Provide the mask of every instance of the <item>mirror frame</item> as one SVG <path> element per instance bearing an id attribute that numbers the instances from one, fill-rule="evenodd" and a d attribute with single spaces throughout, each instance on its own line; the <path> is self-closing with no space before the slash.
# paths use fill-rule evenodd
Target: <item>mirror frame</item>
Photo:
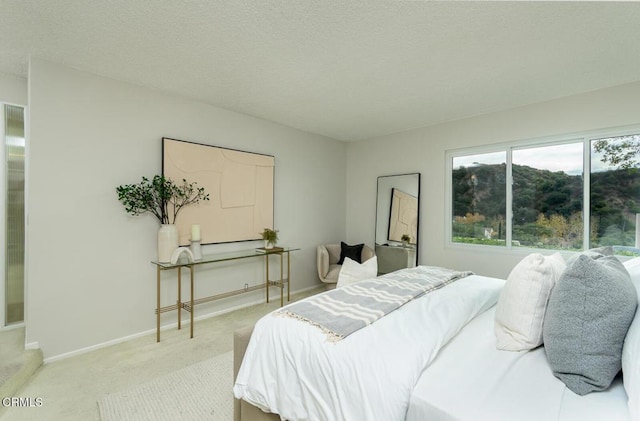
<path id="1" fill-rule="evenodd" d="M 416 251 L 415 264 L 418 265 L 420 259 L 419 255 L 420 233 L 420 204 L 421 176 L 419 172 L 396 174 L 378 176 L 377 181 L 376 204 L 376 215 L 374 241 L 374 245 L 381 245 L 389 243 L 388 235 L 390 226 L 390 214 L 391 196 L 394 188 L 409 194 L 414 193 L 406 188 L 400 188 L 395 180 L 399 177 L 410 177 L 417 182 L 416 190 L 417 206 L 416 237 L 415 250 Z M 384 241 L 381 240 L 380 232 L 384 232 Z"/>

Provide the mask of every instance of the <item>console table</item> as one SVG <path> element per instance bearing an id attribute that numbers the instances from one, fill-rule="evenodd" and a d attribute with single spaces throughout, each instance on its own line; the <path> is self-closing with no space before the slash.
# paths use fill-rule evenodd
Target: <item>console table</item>
<path id="1" fill-rule="evenodd" d="M 412 248 L 406 248 L 398 246 L 388 246 L 376 244 L 375 247 L 375 251 L 378 263 L 378 275 L 380 275 L 395 271 L 400 269 L 414 267 L 416 266 L 416 250 Z"/>
<path id="2" fill-rule="evenodd" d="M 254 249 L 203 255 L 201 259 L 190 262 L 179 261 L 175 263 L 152 261 L 157 269 L 157 306 L 155 311 L 157 324 L 157 342 L 160 342 L 160 314 L 165 312 L 178 310 L 178 329 L 181 329 L 181 315 L 183 309 L 190 313 L 190 338 L 193 338 L 194 324 L 194 306 L 200 304 L 264 288 L 266 292 L 266 302 L 269 303 L 269 286 L 275 286 L 280 288 L 280 305 L 284 306 L 284 285 L 287 284 L 287 301 L 290 301 L 290 252 L 300 250 L 299 248 L 287 247 L 275 247 L 271 249 Z M 265 279 L 263 283 L 252 286 L 245 286 L 245 288 L 202 298 L 194 299 L 194 270 L 196 266 L 250 258 L 265 258 Z M 160 307 L 161 273 L 166 270 L 177 270 L 177 299 L 176 304 Z M 182 302 L 181 296 L 182 268 L 188 268 L 190 272 L 190 297 L 188 302 Z M 280 257 L 280 279 L 274 280 L 269 280 L 269 258 L 272 254 Z M 284 275 L 284 258 L 285 254 L 287 265 L 286 279 Z"/>

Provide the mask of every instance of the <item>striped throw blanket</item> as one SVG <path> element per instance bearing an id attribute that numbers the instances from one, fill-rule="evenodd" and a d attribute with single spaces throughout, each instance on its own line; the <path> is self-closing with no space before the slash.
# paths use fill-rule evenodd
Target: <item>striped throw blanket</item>
<path id="1" fill-rule="evenodd" d="M 327 334 L 330 341 L 339 341 L 354 332 L 374 322 L 412 300 L 464 277 L 472 274 L 472 272 L 462 272 L 440 267 L 426 266 L 420 266 L 413 268 L 400 270 L 375 278 L 359 282 L 315 296 L 303 301 L 292 304 L 275 313 L 299 319 L 318 327 Z"/>

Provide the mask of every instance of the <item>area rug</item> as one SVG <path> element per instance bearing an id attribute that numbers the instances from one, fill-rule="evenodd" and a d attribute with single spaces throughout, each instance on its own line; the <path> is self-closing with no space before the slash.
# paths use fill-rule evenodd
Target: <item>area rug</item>
<path id="1" fill-rule="evenodd" d="M 98 403 L 101 421 L 170 421 L 183 420 L 196 421 L 203 420 L 228 421 L 233 419 L 232 368 L 232 352 L 226 353 L 157 378 L 153 380 L 104 397 Z"/>

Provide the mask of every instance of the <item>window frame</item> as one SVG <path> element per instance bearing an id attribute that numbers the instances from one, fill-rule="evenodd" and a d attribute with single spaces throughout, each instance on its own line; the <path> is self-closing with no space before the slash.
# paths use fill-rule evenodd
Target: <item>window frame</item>
<path id="1" fill-rule="evenodd" d="M 513 188 L 512 163 L 513 151 L 541 147 L 583 142 L 583 166 L 582 170 L 583 180 L 583 250 L 589 249 L 591 216 L 590 211 L 591 153 L 591 141 L 603 138 L 640 134 L 640 124 L 625 126 L 569 133 L 535 138 L 527 138 L 519 140 L 455 149 L 445 150 L 445 249 L 478 250 L 490 250 L 506 252 L 521 252 L 525 253 L 540 252 L 541 249 L 526 247 L 513 247 L 512 241 L 513 217 Z M 506 152 L 506 164 L 505 201 L 506 205 L 505 214 L 506 221 L 505 246 L 478 244 L 461 243 L 453 241 L 453 188 L 452 183 L 453 159 L 457 157 L 484 154 L 493 152 Z M 550 251 L 555 249 L 544 249 Z"/>

